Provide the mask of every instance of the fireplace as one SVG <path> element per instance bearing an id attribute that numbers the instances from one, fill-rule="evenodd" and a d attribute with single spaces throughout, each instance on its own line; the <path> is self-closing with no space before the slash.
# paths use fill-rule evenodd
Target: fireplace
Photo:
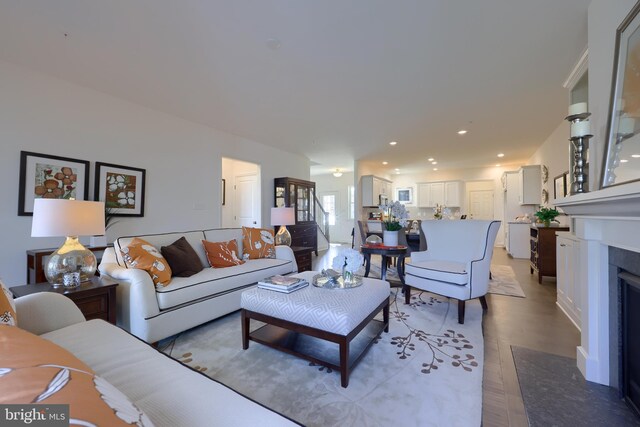
<path id="1" fill-rule="evenodd" d="M 609 279 L 610 286 L 609 303 L 609 323 L 611 335 L 610 348 L 610 385 L 619 390 L 620 395 L 639 416 L 640 400 L 640 253 L 629 251 L 614 247 L 609 247 Z"/>

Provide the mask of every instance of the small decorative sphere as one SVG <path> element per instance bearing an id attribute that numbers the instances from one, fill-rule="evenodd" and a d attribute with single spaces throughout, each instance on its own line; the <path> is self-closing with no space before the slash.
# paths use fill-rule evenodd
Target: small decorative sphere
<path id="1" fill-rule="evenodd" d="M 371 236 L 367 237 L 365 242 L 366 244 L 375 245 L 381 245 L 383 241 L 381 237 L 377 235 L 369 235 Z"/>

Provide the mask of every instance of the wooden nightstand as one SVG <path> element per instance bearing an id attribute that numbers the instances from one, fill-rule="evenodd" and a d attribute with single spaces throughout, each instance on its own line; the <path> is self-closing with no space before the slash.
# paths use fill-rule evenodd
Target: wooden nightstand
<path id="1" fill-rule="evenodd" d="M 35 293 L 42 292 L 54 292 L 65 295 L 73 301 L 79 308 L 87 320 L 96 319 L 102 319 L 116 325 L 116 287 L 118 283 L 112 280 L 105 278 L 101 278 L 96 276 L 90 281 L 83 283 L 77 288 L 52 287 L 48 282 L 11 287 L 10 290 L 16 298 Z"/>
<path id="2" fill-rule="evenodd" d="M 291 248 L 294 253 L 295 258 L 298 266 L 298 272 L 311 271 L 312 269 L 312 251 L 315 249 L 312 247 L 306 247 L 292 246 Z"/>

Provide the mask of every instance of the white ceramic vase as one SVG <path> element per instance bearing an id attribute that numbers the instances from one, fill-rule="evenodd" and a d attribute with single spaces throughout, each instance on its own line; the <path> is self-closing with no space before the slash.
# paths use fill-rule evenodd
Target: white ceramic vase
<path id="1" fill-rule="evenodd" d="M 397 229 L 396 231 L 383 230 L 383 244 L 386 246 L 398 246 L 398 233 Z"/>

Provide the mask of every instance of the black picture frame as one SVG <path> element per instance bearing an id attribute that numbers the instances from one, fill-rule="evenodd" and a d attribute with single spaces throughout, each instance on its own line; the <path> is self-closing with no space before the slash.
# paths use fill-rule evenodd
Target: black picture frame
<path id="1" fill-rule="evenodd" d="M 222 194 L 221 198 L 222 202 L 222 206 L 225 206 L 226 202 L 226 179 L 223 178 L 221 181 L 221 194 Z"/>
<path id="2" fill-rule="evenodd" d="M 557 199 L 566 197 L 568 193 L 568 171 L 564 173 L 555 177 L 554 180 L 554 199 Z"/>
<path id="3" fill-rule="evenodd" d="M 20 151 L 20 164 L 18 210 L 18 216 L 32 216 L 34 200 L 38 198 L 47 198 L 88 200 L 89 194 L 89 174 L 90 162 L 85 160 L 25 151 Z"/>
<path id="4" fill-rule="evenodd" d="M 94 200 L 105 202 L 105 208 L 110 210 L 109 214 L 112 216 L 125 217 L 143 217 L 145 204 L 146 169 L 100 162 L 96 162 L 94 188 Z"/>

